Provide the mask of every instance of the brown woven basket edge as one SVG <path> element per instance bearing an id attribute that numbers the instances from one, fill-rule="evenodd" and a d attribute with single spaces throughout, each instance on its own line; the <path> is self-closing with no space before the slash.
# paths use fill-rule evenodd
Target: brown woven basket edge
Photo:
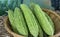
<path id="1" fill-rule="evenodd" d="M 51 10 L 45 9 L 43 8 L 42 10 L 46 12 L 50 12 L 48 13 L 53 14 L 56 16 L 60 19 L 60 17 L 57 13 L 57 12 Z"/>
<path id="2" fill-rule="evenodd" d="M 25 37 L 17 34 L 12 31 L 11 30 L 8 25 L 7 23 L 8 21 L 8 16 L 6 16 L 4 20 L 5 30 L 6 28 L 7 32 L 11 34 L 12 35 L 14 36 L 12 37 Z"/>

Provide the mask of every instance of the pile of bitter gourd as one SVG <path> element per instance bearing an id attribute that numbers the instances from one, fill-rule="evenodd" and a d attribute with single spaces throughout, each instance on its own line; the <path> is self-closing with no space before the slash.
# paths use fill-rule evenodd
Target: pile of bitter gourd
<path id="1" fill-rule="evenodd" d="M 28 6 L 25 4 L 20 4 L 20 8 L 16 7 L 14 10 L 9 9 L 8 12 L 9 21 L 10 21 L 12 29 L 14 32 L 25 37 L 48 37 L 54 35 L 54 25 L 51 19 L 48 15 L 49 14 L 47 14 L 43 11 L 42 10 L 38 4 L 30 4 L 30 6 Z"/>

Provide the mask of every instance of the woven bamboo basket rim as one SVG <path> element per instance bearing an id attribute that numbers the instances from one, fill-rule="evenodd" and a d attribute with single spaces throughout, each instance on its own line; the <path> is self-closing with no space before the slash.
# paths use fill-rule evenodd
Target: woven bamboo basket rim
<path id="1" fill-rule="evenodd" d="M 57 16 L 59 20 L 60 18 L 60 16 L 54 11 L 42 8 L 44 9 L 42 10 L 50 13 L 48 14 L 52 14 L 56 16 L 56 18 Z"/>
<path id="2" fill-rule="evenodd" d="M 42 8 L 44 9 L 41 9 L 49 14 L 48 15 L 52 14 L 55 15 L 60 21 L 60 16 L 54 11 Z M 60 37 L 60 32 L 54 35 L 49 37 Z"/>
<path id="3" fill-rule="evenodd" d="M 8 18 L 7 15 L 5 19 L 4 22 L 5 20 L 4 24 L 5 28 L 8 32 L 9 33 L 12 35 L 14 36 L 12 37 L 25 37 L 20 35 L 19 35 L 12 31 L 8 25 L 7 22 L 8 22 Z"/>
<path id="4" fill-rule="evenodd" d="M 13 32 L 10 28 L 7 23 L 8 21 L 8 17 L 6 16 L 4 20 L 5 29 L 8 30 L 6 31 L 13 35 L 13 37 L 25 37 L 23 36 L 19 35 Z M 41 9 L 44 11 L 48 13 L 48 14 L 52 14 L 56 16 L 56 18 L 57 16 L 59 20 L 60 18 L 60 16 L 54 11 L 46 9 Z M 60 36 L 60 33 L 57 34 L 56 34 L 53 36 L 50 37 L 55 37 Z"/>

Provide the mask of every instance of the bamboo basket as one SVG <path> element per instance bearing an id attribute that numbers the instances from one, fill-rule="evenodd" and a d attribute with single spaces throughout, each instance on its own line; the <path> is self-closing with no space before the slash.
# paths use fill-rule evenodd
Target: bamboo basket
<path id="1" fill-rule="evenodd" d="M 55 34 L 52 36 L 49 37 L 60 37 L 60 17 L 56 12 L 46 9 L 41 9 L 44 11 L 50 16 L 54 23 L 55 29 Z M 5 28 L 9 33 L 13 35 L 13 37 L 25 37 L 20 35 L 19 35 L 13 32 L 11 29 L 9 22 L 8 17 L 5 17 L 4 22 Z"/>

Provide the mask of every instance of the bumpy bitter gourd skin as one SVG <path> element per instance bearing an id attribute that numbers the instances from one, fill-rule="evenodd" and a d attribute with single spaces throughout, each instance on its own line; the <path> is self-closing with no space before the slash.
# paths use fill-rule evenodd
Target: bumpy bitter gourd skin
<path id="1" fill-rule="evenodd" d="M 41 37 L 43 37 L 43 31 L 41 27 L 39 22 L 38 21 L 37 17 L 36 19 L 37 19 L 38 24 L 39 23 L 39 32 L 38 36 Z M 33 11 L 31 4 L 30 6 L 31 11 L 32 10 L 35 17 L 37 16 L 35 16 L 34 11 L 34 9 Z"/>
<path id="2" fill-rule="evenodd" d="M 12 28 L 14 32 L 18 33 L 14 22 L 14 14 L 12 10 L 8 10 L 8 14 L 9 20 L 11 24 Z"/>
<path id="3" fill-rule="evenodd" d="M 14 21 L 16 25 L 17 30 L 19 33 L 20 34 L 28 36 L 28 32 L 25 21 L 24 22 L 24 18 L 20 9 L 16 7 L 14 11 L 14 17 L 15 21 Z"/>
<path id="4" fill-rule="evenodd" d="M 39 30 L 37 21 L 36 21 L 35 17 L 32 12 L 27 5 L 23 4 L 20 5 L 20 6 L 22 10 L 26 20 L 30 33 L 35 37 L 39 36 L 38 35 Z"/>
<path id="5" fill-rule="evenodd" d="M 52 26 L 54 29 L 54 24 L 52 20 L 48 15 L 48 14 L 44 12 L 45 14 L 45 15 Z"/>
<path id="6" fill-rule="evenodd" d="M 54 30 L 52 26 L 48 20 L 47 19 L 45 15 L 39 5 L 35 4 L 33 4 L 32 7 L 35 12 L 34 13 L 39 21 L 40 24 L 41 22 L 41 26 L 45 32 L 46 33 L 49 35 L 53 35 L 54 34 Z"/>

